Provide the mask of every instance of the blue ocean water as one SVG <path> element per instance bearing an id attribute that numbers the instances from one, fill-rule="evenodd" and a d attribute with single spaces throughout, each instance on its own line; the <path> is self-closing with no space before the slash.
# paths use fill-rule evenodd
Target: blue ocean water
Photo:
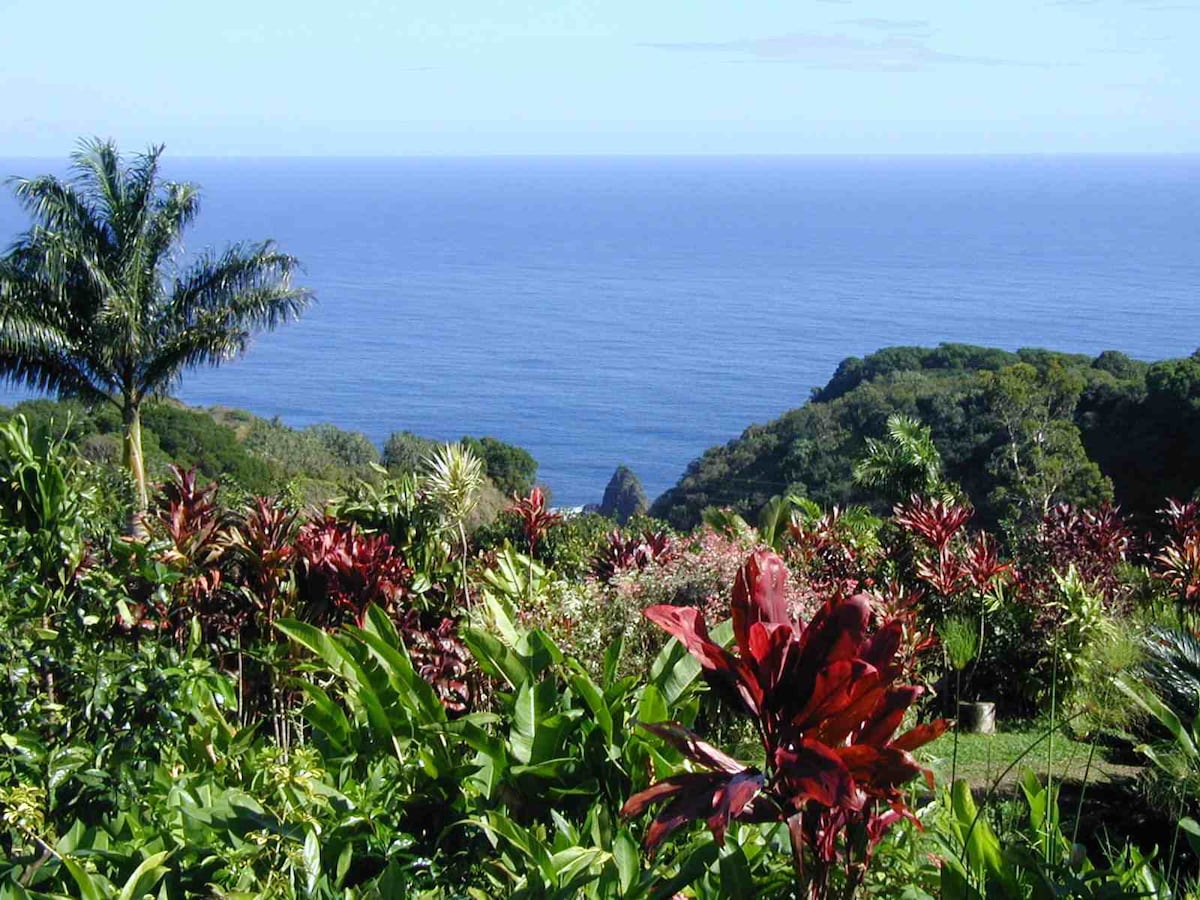
<path id="1" fill-rule="evenodd" d="M 651 497 L 671 485 L 700 452 L 805 401 L 843 358 L 890 345 L 961 341 L 1005 347 L 1039 346 L 1089 353 L 1115 348 L 1146 360 L 1189 353 L 1200 343 L 1200 157 L 1080 158 L 393 159 L 175 160 L 169 175 L 202 184 L 205 204 L 187 249 L 270 236 L 301 259 L 320 303 L 301 322 L 261 338 L 241 362 L 188 375 L 178 395 L 189 403 L 232 405 L 299 425 L 323 421 L 362 431 L 378 442 L 400 428 L 443 439 L 488 433 L 531 449 L 558 504 L 597 501 L 614 467 L 625 462 L 637 471 Z M 0 174 L 33 174 L 55 168 L 55 162 L 4 159 Z M 0 199 L 0 240 L 25 226 L 14 203 Z"/>

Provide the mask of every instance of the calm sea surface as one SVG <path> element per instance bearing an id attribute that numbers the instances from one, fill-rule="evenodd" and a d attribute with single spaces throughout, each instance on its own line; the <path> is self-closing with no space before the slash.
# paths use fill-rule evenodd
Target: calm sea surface
<path id="1" fill-rule="evenodd" d="M 668 487 L 704 449 L 803 402 L 843 358 L 890 345 L 961 341 L 1005 347 L 1040 346 L 1091 353 L 1112 348 L 1146 359 L 1188 354 L 1200 346 L 1200 158 L 818 159 L 175 160 L 170 175 L 202 184 L 205 206 L 187 249 L 270 236 L 302 260 L 320 302 L 300 323 L 261 337 L 243 361 L 187 376 L 179 395 L 191 404 L 229 404 L 299 425 L 323 421 L 362 431 L 378 442 L 400 428 L 441 439 L 487 433 L 531 449 L 558 504 L 597 501 L 615 465 L 627 463 L 639 473 L 651 497 Z M 7 242 L 25 223 L 8 196 L 0 200 L 0 240 Z M 0 174 L 35 174 L 57 167 L 55 162 L 5 159 Z"/>

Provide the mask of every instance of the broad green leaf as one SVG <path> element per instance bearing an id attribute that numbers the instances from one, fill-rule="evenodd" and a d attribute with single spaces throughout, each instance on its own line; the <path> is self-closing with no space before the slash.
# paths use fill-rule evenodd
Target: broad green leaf
<path id="1" fill-rule="evenodd" d="M 479 629 L 467 629 L 463 636 L 464 642 L 485 673 L 505 681 L 514 689 L 532 677 L 528 668 L 515 652 L 495 637 Z"/>
<path id="2" fill-rule="evenodd" d="M 315 829 L 310 829 L 306 835 L 302 852 L 302 857 L 306 874 L 307 891 L 310 895 L 315 891 L 317 882 L 321 873 L 321 854 L 319 838 Z"/>
<path id="3" fill-rule="evenodd" d="M 105 900 L 105 891 L 99 882 L 77 861 L 72 856 L 64 856 L 62 862 L 79 889 L 82 900 Z"/>
<path id="4" fill-rule="evenodd" d="M 580 874 L 602 865 L 611 858 L 609 853 L 597 848 L 573 847 L 553 854 L 550 860 L 551 868 L 559 884 L 565 886 L 573 881 Z"/>
<path id="5" fill-rule="evenodd" d="M 599 688 L 586 672 L 575 660 L 571 660 L 574 673 L 569 679 L 572 689 L 584 700 L 595 721 L 600 727 L 609 745 L 613 744 L 614 726 L 612 715 L 607 703 Z"/>
<path id="6" fill-rule="evenodd" d="M 729 897 L 751 897 L 755 895 L 753 881 L 748 862 L 741 848 L 729 841 L 721 853 L 718 865 L 722 890 Z"/>
<path id="7" fill-rule="evenodd" d="M 641 868 L 640 849 L 628 830 L 622 829 L 614 838 L 612 852 L 617 869 L 620 888 L 622 894 L 628 893 L 640 874 Z"/>
<path id="8" fill-rule="evenodd" d="M 299 686 L 309 699 L 309 704 L 304 711 L 304 715 L 314 729 L 322 734 L 336 752 L 345 753 L 350 749 L 351 726 L 340 705 L 333 701 L 323 689 L 308 680 L 299 681 Z"/>
<path id="9" fill-rule="evenodd" d="M 667 704 L 658 688 L 652 683 L 647 683 L 643 689 L 637 711 L 637 721 L 651 723 L 666 721 L 670 718 Z"/>
<path id="10" fill-rule="evenodd" d="M 126 881 L 116 900 L 140 900 L 146 894 L 150 893 L 167 872 L 167 868 L 163 864 L 171 853 L 163 851 L 146 858 L 133 872 Z"/>

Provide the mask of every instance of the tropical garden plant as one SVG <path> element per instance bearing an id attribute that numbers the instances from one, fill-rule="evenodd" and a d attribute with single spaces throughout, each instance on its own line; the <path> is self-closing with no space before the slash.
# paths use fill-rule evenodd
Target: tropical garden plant
<path id="1" fill-rule="evenodd" d="M 725 702 L 752 720 L 763 747 L 762 768 L 742 763 L 675 722 L 645 724 L 700 769 L 669 776 L 631 798 L 622 812 L 636 816 L 653 805 L 664 804 L 644 838 L 650 852 L 688 821 L 704 821 L 720 844 L 731 821 L 787 823 L 796 880 L 815 899 L 831 896 L 833 871 L 840 866 L 848 895 L 862 878 L 874 846 L 892 824 L 909 814 L 901 788 L 923 770 L 911 753 L 943 733 L 948 723 L 942 719 L 896 734 L 922 688 L 897 681 L 902 673 L 895 660 L 902 633 L 899 621 L 884 622 L 870 635 L 871 603 L 864 595 L 828 601 L 808 624 L 795 621 L 788 608 L 786 594 L 787 569 L 775 553 L 756 552 L 740 571 L 731 606 L 736 654 L 715 643 L 699 610 L 668 606 L 650 607 L 645 615 L 682 642 L 700 663 L 707 681 Z"/>

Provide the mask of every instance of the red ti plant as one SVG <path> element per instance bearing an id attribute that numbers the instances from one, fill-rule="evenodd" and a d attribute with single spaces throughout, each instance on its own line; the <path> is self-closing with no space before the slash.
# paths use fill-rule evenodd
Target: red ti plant
<path id="1" fill-rule="evenodd" d="M 1053 595 L 1058 589 L 1054 572 L 1064 572 L 1072 566 L 1086 583 L 1100 592 L 1110 607 L 1127 601 L 1129 591 L 1123 587 L 1118 568 L 1126 559 L 1132 545 L 1132 533 L 1117 507 L 1105 502 L 1094 509 L 1081 508 L 1067 503 L 1060 503 L 1047 510 L 1036 532 L 1035 561 L 1039 570 L 1028 574 L 1027 582 L 1043 596 Z"/>
<path id="2" fill-rule="evenodd" d="M 968 507 L 937 499 L 929 499 L 914 495 L 907 503 L 898 505 L 894 511 L 894 522 L 902 528 L 922 538 L 940 552 L 944 550 L 972 516 L 972 510 Z"/>
<path id="3" fill-rule="evenodd" d="M 229 554 L 237 567 L 237 581 L 260 614 L 264 632 L 270 635 L 275 619 L 288 614 L 285 605 L 294 586 L 293 570 L 296 553 L 295 540 L 298 522 L 298 513 L 285 507 L 277 501 L 257 496 L 236 519 L 229 533 Z"/>
<path id="4" fill-rule="evenodd" d="M 309 605 L 305 618 L 325 626 L 336 625 L 348 618 L 360 624 L 368 606 L 373 603 L 394 614 L 398 603 L 406 594 L 412 573 L 392 546 L 386 535 L 366 535 L 353 524 L 345 524 L 329 518 L 308 523 L 300 530 L 295 543 L 299 597 Z"/>
<path id="5" fill-rule="evenodd" d="M 1153 559 L 1156 577 L 1170 588 L 1175 597 L 1181 628 L 1188 628 L 1187 620 L 1200 602 L 1200 505 L 1194 501 L 1182 503 L 1169 498 L 1166 508 L 1160 512 L 1172 530 L 1162 550 Z"/>
<path id="6" fill-rule="evenodd" d="M 161 495 L 145 521 L 154 536 L 164 538 L 168 546 L 156 554 L 159 560 L 179 573 L 180 578 L 172 588 L 171 609 L 157 611 L 166 618 L 177 639 L 182 641 L 189 622 L 198 617 L 207 640 L 232 634 L 243 624 L 238 610 L 228 608 L 222 601 L 223 576 L 222 566 L 226 545 L 224 513 L 217 501 L 218 485 L 214 482 L 203 486 L 198 482 L 196 470 L 170 465 L 171 479 L 161 487 Z"/>
<path id="7" fill-rule="evenodd" d="M 619 572 L 634 569 L 640 571 L 652 564 L 661 564 L 675 557 L 676 551 L 673 539 L 667 531 L 646 529 L 640 533 L 627 537 L 618 529 L 614 529 L 605 536 L 605 543 L 594 557 L 591 564 L 592 573 L 602 581 L 609 581 Z"/>
<path id="8" fill-rule="evenodd" d="M 910 753 L 940 735 L 948 725 L 943 719 L 895 735 L 909 708 L 922 692 L 921 687 L 898 683 L 902 672 L 895 658 L 903 635 L 900 620 L 889 620 L 868 635 L 872 604 L 865 595 L 827 602 L 806 625 L 790 617 L 786 596 L 787 568 L 774 552 L 757 550 L 739 571 L 731 604 L 736 649 L 730 652 L 711 640 L 703 615 L 697 609 L 664 605 L 647 608 L 644 615 L 682 642 L 700 663 L 705 678 L 723 700 L 754 722 L 766 757 L 762 770 L 739 762 L 674 722 L 644 726 L 677 748 L 698 769 L 667 777 L 629 799 L 622 812 L 633 817 L 655 804 L 664 803 L 647 832 L 644 844 L 653 853 L 669 834 L 690 821 L 703 820 L 720 843 L 730 821 L 787 823 L 797 884 L 816 900 L 830 896 L 832 872 L 841 864 L 845 867 L 848 897 L 862 879 L 874 847 L 895 820 L 911 816 L 900 788 L 923 770 Z"/>
<path id="9" fill-rule="evenodd" d="M 399 616 L 397 623 L 400 634 L 418 672 L 434 689 L 446 709 L 452 714 L 465 713 L 471 705 L 473 694 L 471 686 L 472 658 L 465 644 L 458 635 L 458 629 L 454 619 L 441 617 L 430 623 L 418 610 L 410 609 Z"/>
<path id="10" fill-rule="evenodd" d="M 1012 566 L 1000 561 L 996 542 L 984 532 L 968 538 L 963 529 L 974 513 L 971 508 L 940 500 L 915 497 L 894 509 L 894 521 L 899 527 L 920 539 L 927 547 L 927 552 L 918 556 L 914 564 L 914 573 L 944 604 L 972 589 L 980 597 L 1012 575 Z"/>
<path id="11" fill-rule="evenodd" d="M 520 520 L 530 555 L 534 556 L 538 544 L 552 526 L 562 521 L 562 514 L 548 510 L 545 495 L 540 486 L 535 486 L 528 497 L 522 498 L 514 494 L 512 504 L 508 507 L 508 511 L 514 513 Z"/>

